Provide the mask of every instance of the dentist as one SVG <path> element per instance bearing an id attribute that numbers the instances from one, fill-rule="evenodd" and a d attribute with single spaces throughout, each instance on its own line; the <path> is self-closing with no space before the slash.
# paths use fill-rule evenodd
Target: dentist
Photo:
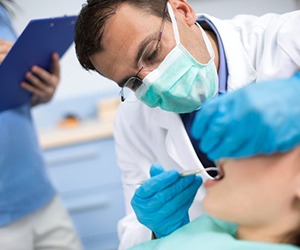
<path id="1" fill-rule="evenodd" d="M 208 15 L 196 15 L 193 9 L 186 0 L 145 0 L 107 1 L 91 0 L 82 8 L 77 21 L 75 38 L 76 52 L 81 65 L 88 70 L 93 70 L 117 83 L 121 88 L 121 98 L 125 102 L 120 108 L 115 123 L 114 134 L 119 165 L 123 173 L 124 193 L 126 204 L 126 215 L 119 223 L 120 249 L 126 249 L 142 241 L 167 235 L 200 215 L 203 211 L 201 203 L 205 190 L 201 186 L 202 178 L 196 176 L 180 178 L 178 172 L 191 169 L 209 167 L 214 164 L 201 149 L 200 140 L 213 116 L 208 118 L 204 128 L 200 132 L 196 131 L 201 121 L 199 108 L 207 101 L 227 92 L 231 92 L 248 84 L 268 80 L 288 78 L 300 69 L 299 53 L 300 41 L 299 11 L 279 15 L 269 14 L 260 17 L 241 15 L 231 20 L 221 20 Z M 130 96 L 126 94 L 130 89 L 140 101 L 126 103 Z M 126 184 L 137 183 L 152 176 L 138 188 Z M 210 178 L 208 174 L 203 174 L 203 180 Z M 206 141 L 206 151 L 211 136 Z"/>

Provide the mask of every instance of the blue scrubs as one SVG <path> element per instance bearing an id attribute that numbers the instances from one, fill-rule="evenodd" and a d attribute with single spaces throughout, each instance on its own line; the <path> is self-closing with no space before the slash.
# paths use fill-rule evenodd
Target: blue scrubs
<path id="1" fill-rule="evenodd" d="M 0 112 L 0 148 L 1 152 L 0 157 L 0 226 L 7 225 L 24 216 L 42 207 L 52 200 L 56 192 L 48 179 L 41 151 L 39 146 L 35 129 L 31 116 L 29 104 L 24 106 L 14 109 Z M 0 5 L 0 39 L 15 41 L 16 37 L 10 19 L 2 5 Z M 1 90 L 1 78 L 0 80 L 0 92 Z"/>

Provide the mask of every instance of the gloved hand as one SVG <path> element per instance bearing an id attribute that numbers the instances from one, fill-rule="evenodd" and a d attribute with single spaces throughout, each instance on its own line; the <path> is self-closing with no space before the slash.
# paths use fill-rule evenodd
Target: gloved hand
<path id="1" fill-rule="evenodd" d="M 197 114 L 192 127 L 192 133 L 195 138 L 201 140 L 199 147 L 206 153 L 210 159 L 215 160 L 226 157 L 235 158 L 251 156 L 257 154 L 271 154 L 275 152 L 284 152 L 291 149 L 300 143 L 300 72 L 289 79 L 283 79 L 270 81 L 263 83 L 258 83 L 249 85 L 243 88 L 208 101 Z"/>
<path id="2" fill-rule="evenodd" d="M 188 210 L 192 203 L 199 187 L 202 183 L 201 177 L 193 175 L 193 176 L 180 177 L 178 172 L 174 170 L 166 171 L 157 163 L 151 166 L 150 172 L 151 178 L 141 185 L 136 191 L 131 201 L 132 206 L 140 223 L 151 229 L 154 234 L 159 238 L 167 235 L 171 233 L 189 222 Z"/>

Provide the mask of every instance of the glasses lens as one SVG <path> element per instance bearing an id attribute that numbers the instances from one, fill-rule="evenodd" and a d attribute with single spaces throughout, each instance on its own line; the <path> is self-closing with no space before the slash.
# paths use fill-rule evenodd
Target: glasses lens
<path id="1" fill-rule="evenodd" d="M 152 70 L 156 69 L 159 65 L 164 59 L 166 55 L 165 54 L 161 49 L 161 42 L 160 44 L 159 40 L 156 39 L 148 43 L 148 44 L 144 50 L 141 57 L 139 61 L 139 65 L 143 66 L 144 68 L 148 70 Z"/>
<path id="2" fill-rule="evenodd" d="M 143 83 L 141 79 L 137 77 L 131 77 L 125 84 L 120 93 L 121 97 L 121 99 L 125 102 L 135 102 L 138 100 L 135 94 L 134 93 Z"/>
<path id="3" fill-rule="evenodd" d="M 126 87 L 124 87 L 123 90 L 123 99 L 125 103 L 132 102 L 136 102 L 137 100 L 137 99 L 133 91 L 130 89 Z"/>
<path id="4" fill-rule="evenodd" d="M 133 91 L 134 92 L 143 84 L 142 80 L 139 77 L 135 76 L 130 78 L 129 78 L 127 82 L 125 83 L 124 88 L 127 88 Z"/>

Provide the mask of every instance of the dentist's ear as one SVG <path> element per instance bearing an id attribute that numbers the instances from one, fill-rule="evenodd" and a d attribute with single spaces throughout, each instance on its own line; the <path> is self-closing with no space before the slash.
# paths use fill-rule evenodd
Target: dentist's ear
<path id="1" fill-rule="evenodd" d="M 169 1 L 174 11 L 174 13 L 179 12 L 183 17 L 186 23 L 190 26 L 194 25 L 194 24 L 196 21 L 196 14 L 194 10 L 190 4 L 185 0 L 179 0 L 177 1 Z"/>

